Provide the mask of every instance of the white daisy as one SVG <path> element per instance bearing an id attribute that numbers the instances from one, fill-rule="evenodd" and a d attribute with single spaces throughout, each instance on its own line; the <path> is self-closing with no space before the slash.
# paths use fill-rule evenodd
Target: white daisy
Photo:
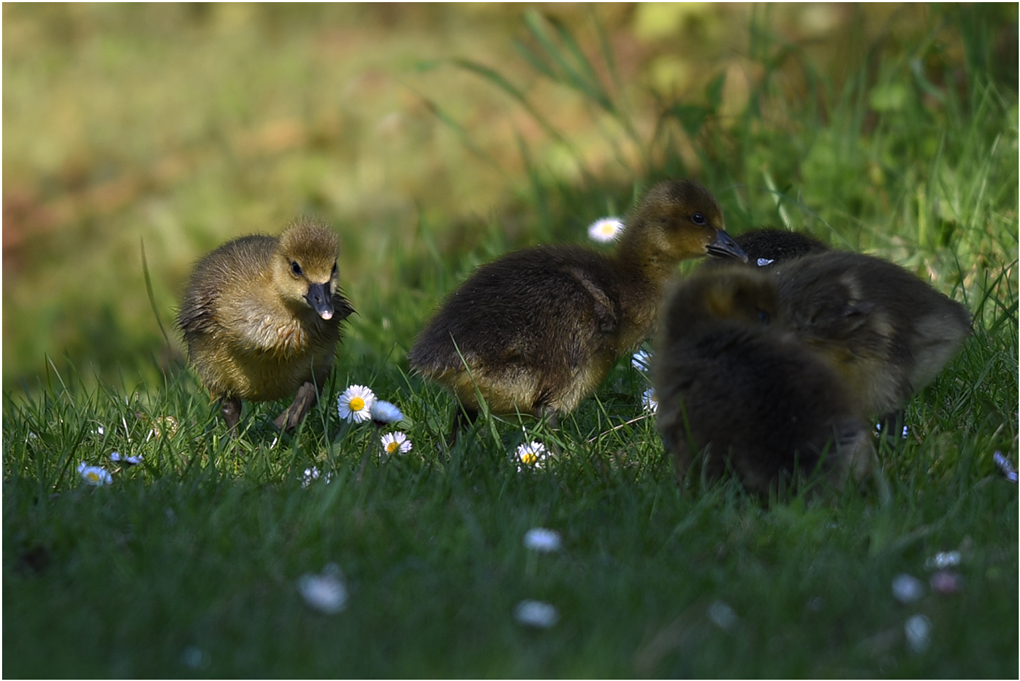
<path id="1" fill-rule="evenodd" d="M 184 665 L 192 669 L 198 669 L 208 667 L 210 663 L 210 655 L 196 646 L 188 646 L 182 653 L 181 657 Z"/>
<path id="2" fill-rule="evenodd" d="M 924 595 L 924 586 L 923 582 L 910 574 L 904 573 L 899 573 L 893 580 L 891 586 L 893 595 L 895 599 L 904 604 L 909 604 L 921 599 Z"/>
<path id="3" fill-rule="evenodd" d="M 722 601 L 717 600 L 710 605 L 707 612 L 707 616 L 711 622 L 724 631 L 729 631 L 733 629 L 739 621 L 739 617 L 736 613 L 729 605 Z"/>
<path id="4" fill-rule="evenodd" d="M 359 385 L 352 385 L 346 389 L 338 399 L 338 411 L 341 418 L 350 422 L 363 422 L 371 419 L 371 407 L 375 400 L 375 395 L 369 388 Z"/>
<path id="5" fill-rule="evenodd" d="M 537 628 L 549 628 L 555 625 L 559 619 L 559 614 L 556 608 L 552 605 L 545 602 L 533 600 L 523 600 L 516 605 L 514 609 L 514 617 L 520 624 Z"/>
<path id="6" fill-rule="evenodd" d="M 939 552 L 925 560 L 925 567 L 929 569 L 937 569 L 939 570 L 958 566 L 961 561 L 961 552 L 953 551 Z"/>
<path id="7" fill-rule="evenodd" d="M 607 243 L 616 240 L 624 229 L 624 224 L 619 218 L 613 217 L 606 217 L 595 221 L 588 228 L 589 237 L 594 240 L 601 243 Z"/>
<path id="8" fill-rule="evenodd" d="M 518 471 L 522 471 L 526 468 L 541 468 L 548 455 L 545 446 L 541 443 L 533 440 L 529 443 L 520 444 L 514 454 L 514 459 L 518 465 Z"/>
<path id="9" fill-rule="evenodd" d="M 993 453 L 993 461 L 999 470 L 1010 482 L 1017 483 L 1018 479 L 1018 475 L 1017 471 L 1007 457 L 1003 455 L 999 450 Z"/>
<path id="10" fill-rule="evenodd" d="M 326 566 L 321 574 L 307 573 L 298 578 L 297 585 L 299 591 L 307 604 L 312 608 L 327 614 L 334 614 L 346 609 L 348 594 L 340 568 L 332 563 Z"/>
<path id="11" fill-rule="evenodd" d="M 643 373 L 647 373 L 650 367 L 651 353 L 643 349 L 634 353 L 632 357 L 632 366 Z"/>
<path id="12" fill-rule="evenodd" d="M 923 654 L 928 648 L 931 641 L 931 634 L 932 622 L 927 616 L 918 614 L 909 618 L 904 625 L 904 631 L 908 648 L 912 654 Z"/>
<path id="13" fill-rule="evenodd" d="M 95 466 L 89 466 L 83 462 L 78 465 L 77 470 L 85 482 L 91 485 L 100 486 L 112 484 L 112 475 L 101 467 Z"/>
<path id="14" fill-rule="evenodd" d="M 143 459 L 143 455 L 123 456 L 118 452 L 111 452 L 110 459 L 115 462 L 122 462 L 128 465 L 139 465 Z"/>
<path id="15" fill-rule="evenodd" d="M 398 431 L 385 434 L 382 436 L 381 441 L 384 452 L 389 455 L 408 453 L 412 448 L 412 443 L 407 438 L 405 433 Z"/>
<path id="16" fill-rule="evenodd" d="M 657 413 L 658 401 L 654 388 L 649 388 L 643 393 L 641 398 L 643 409 L 649 413 Z"/>
<path id="17" fill-rule="evenodd" d="M 311 483 L 320 477 L 320 471 L 317 467 L 313 467 L 304 470 L 301 480 L 301 484 L 303 488 L 307 488 Z M 332 473 L 327 473 L 325 477 L 325 483 L 328 484 L 331 482 Z"/>
<path id="18" fill-rule="evenodd" d="M 536 552 L 547 553 L 559 551 L 562 544 L 560 535 L 557 531 L 545 528 L 537 527 L 528 530 L 525 534 L 523 539 L 523 543 L 525 547 Z"/>
<path id="19" fill-rule="evenodd" d="M 387 401 L 375 400 L 370 407 L 370 416 L 373 421 L 379 423 L 394 423 L 403 420 L 404 416 L 395 405 Z"/>

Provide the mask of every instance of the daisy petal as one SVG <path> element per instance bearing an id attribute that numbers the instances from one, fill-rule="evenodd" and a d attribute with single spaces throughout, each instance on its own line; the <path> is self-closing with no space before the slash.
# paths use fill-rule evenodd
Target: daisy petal
<path id="1" fill-rule="evenodd" d="M 371 419 L 371 408 L 376 399 L 374 394 L 369 388 L 359 385 L 352 385 L 345 390 L 338 399 L 338 412 L 340 417 L 349 422 L 364 422 Z"/>

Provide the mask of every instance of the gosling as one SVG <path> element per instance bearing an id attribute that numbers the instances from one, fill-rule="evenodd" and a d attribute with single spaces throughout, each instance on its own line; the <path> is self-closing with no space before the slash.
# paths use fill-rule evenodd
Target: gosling
<path id="1" fill-rule="evenodd" d="M 320 222 L 302 219 L 291 224 L 279 238 L 260 235 L 246 236 L 226 243 L 199 260 L 192 273 L 177 320 L 187 342 L 190 359 L 204 386 L 219 403 L 229 431 L 235 432 L 240 417 L 242 400 L 257 402 L 276 400 L 295 396 L 294 402 L 273 421 L 280 430 L 292 430 L 318 400 L 318 390 L 331 372 L 342 321 L 354 311 L 338 288 L 338 239 L 334 232 Z"/>
<path id="2" fill-rule="evenodd" d="M 859 482 L 870 469 L 873 452 L 863 420 L 836 371 L 822 357 L 793 338 L 783 326 L 779 294 L 774 280 L 766 273 L 749 267 L 731 266 L 727 268 L 702 269 L 675 287 L 665 304 L 663 325 L 652 362 L 652 377 L 658 399 L 657 427 L 681 483 L 694 463 L 706 479 L 716 479 L 730 469 L 750 493 L 763 496 L 792 490 L 800 480 L 817 473 L 824 483 L 839 487 L 851 473 Z"/>
<path id="3" fill-rule="evenodd" d="M 476 419 L 483 399 L 494 414 L 531 413 L 555 426 L 559 415 L 569 413 L 598 387 L 619 357 L 632 351 L 654 331 L 665 286 L 681 260 L 709 254 L 747 259 L 724 229 L 722 212 L 712 194 L 692 180 L 666 180 L 654 186 L 629 218 L 614 253 L 609 255 L 576 245 L 547 245 L 513 252 L 481 267 L 450 295 L 419 336 L 407 358 L 412 369 L 451 390 L 463 407 L 454 422 L 454 437 L 460 423 Z"/>
<path id="4" fill-rule="evenodd" d="M 733 238 L 747 255 L 749 263 L 761 267 L 767 267 L 796 258 L 829 250 L 829 246 L 815 237 L 799 232 L 769 227 L 750 230 Z"/>
<path id="5" fill-rule="evenodd" d="M 802 341 L 824 354 L 850 387 L 864 413 L 890 421 L 896 421 L 896 412 L 904 408 L 912 396 L 931 382 L 957 353 L 971 332 L 970 314 L 964 306 L 939 292 L 919 278 L 895 264 L 872 256 L 842 251 L 830 251 L 792 260 L 770 269 L 775 275 L 785 317 Z"/>
<path id="6" fill-rule="evenodd" d="M 751 229 L 732 238 L 747 256 L 749 266 L 759 268 L 767 268 L 792 259 L 829 250 L 829 246 L 817 239 L 804 233 L 770 227 Z M 733 262 L 725 259 L 709 259 L 703 267 L 729 267 Z"/>

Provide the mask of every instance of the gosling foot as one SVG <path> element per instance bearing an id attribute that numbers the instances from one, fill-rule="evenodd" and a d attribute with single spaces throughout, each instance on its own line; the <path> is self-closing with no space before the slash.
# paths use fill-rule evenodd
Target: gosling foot
<path id="1" fill-rule="evenodd" d="M 317 402 L 318 395 L 314 384 L 306 381 L 298 390 L 292 404 L 273 421 L 276 427 L 284 431 L 291 431 L 301 422 L 307 413 Z"/>
<path id="2" fill-rule="evenodd" d="M 220 400 L 220 411 L 227 425 L 228 431 L 231 436 L 236 436 L 238 423 L 241 412 L 241 400 L 237 397 L 222 397 Z"/>
<path id="3" fill-rule="evenodd" d="M 449 448 L 453 447 L 462 431 L 467 432 L 475 423 L 479 416 L 479 412 L 475 410 L 462 405 L 458 405 L 455 411 L 451 427 L 448 438 Z"/>

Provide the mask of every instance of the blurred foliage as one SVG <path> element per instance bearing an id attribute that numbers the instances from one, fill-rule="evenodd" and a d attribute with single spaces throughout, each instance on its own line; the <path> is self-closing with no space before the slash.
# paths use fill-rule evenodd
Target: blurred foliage
<path id="1" fill-rule="evenodd" d="M 316 213 L 332 222 L 343 237 L 342 279 L 357 309 L 348 352 L 407 345 L 433 300 L 455 283 L 436 262 L 460 262 L 459 272 L 511 246 L 549 239 L 578 240 L 586 222 L 607 212 L 624 213 L 642 184 L 666 173 L 698 176 L 719 195 L 733 233 L 763 221 L 783 220 L 856 248 L 879 248 L 920 272 L 964 254 L 961 276 L 974 278 L 1016 248 L 1017 7 L 1013 5 L 765 5 L 693 4 L 576 5 L 5 4 L 3 8 L 3 218 L 4 389 L 43 373 L 47 357 L 106 375 L 149 376 L 181 361 L 179 338 L 166 347 L 145 292 L 139 245 L 144 241 L 158 315 L 169 323 L 191 262 L 226 239 L 253 232 L 277 233 L 296 213 Z M 973 122 L 959 139 L 943 134 L 948 120 Z M 871 225 L 887 225 L 893 212 L 902 223 L 895 234 L 876 234 Z M 990 193 L 1014 212 L 984 215 Z M 1002 280 L 1015 290 L 1015 267 Z"/>

